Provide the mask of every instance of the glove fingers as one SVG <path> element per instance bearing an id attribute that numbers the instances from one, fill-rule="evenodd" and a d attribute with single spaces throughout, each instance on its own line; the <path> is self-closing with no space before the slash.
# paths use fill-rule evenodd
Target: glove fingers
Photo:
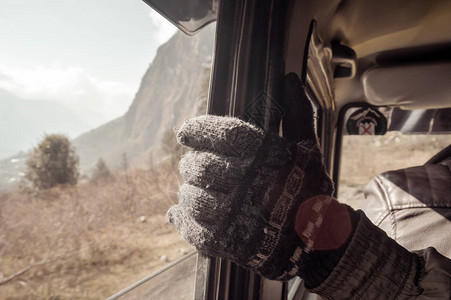
<path id="1" fill-rule="evenodd" d="M 174 205 L 168 210 L 167 215 L 168 221 L 176 227 L 182 238 L 200 250 L 209 248 L 209 244 L 214 240 L 214 234 L 205 227 L 197 223 L 183 208 L 178 205 Z"/>
<path id="2" fill-rule="evenodd" d="M 191 151 L 183 156 L 179 164 L 180 173 L 185 181 L 186 183 L 200 187 L 225 192 L 230 192 L 242 182 L 245 173 L 252 161 L 250 158 L 227 157 L 209 152 L 199 151 Z"/>
<path id="3" fill-rule="evenodd" d="M 229 156 L 240 157 L 249 157 L 255 154 L 262 142 L 264 135 L 263 131 L 254 126 L 239 119 L 230 117 L 224 117 L 209 115 L 186 120 L 180 129 L 177 135 L 177 141 L 186 146 L 199 150 L 205 150 L 218 153 Z"/>
<path id="4" fill-rule="evenodd" d="M 226 194 L 217 191 L 207 190 L 185 183 L 180 187 L 179 194 L 179 206 L 185 210 L 197 223 L 213 228 L 225 218 L 231 210 L 231 203 Z"/>

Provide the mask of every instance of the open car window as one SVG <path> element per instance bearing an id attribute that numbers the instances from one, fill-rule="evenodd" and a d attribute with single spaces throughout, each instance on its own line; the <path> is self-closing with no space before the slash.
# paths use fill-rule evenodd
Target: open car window
<path id="1" fill-rule="evenodd" d="M 194 292 L 193 275 L 196 271 L 196 255 L 185 257 L 195 249 L 182 239 L 174 227 L 167 222 L 166 211 L 178 201 L 177 191 L 182 181 L 177 164 L 185 151 L 176 141 L 176 130 L 186 118 L 202 115 L 206 112 L 215 29 L 212 25 L 193 37 L 172 30 L 165 34 L 167 41 L 156 51 L 165 33 L 158 32 L 158 44 L 153 34 L 165 26 L 152 30 L 155 16 L 146 5 L 138 1 L 119 1 L 115 4 L 84 2 L 43 7 L 41 3 L 28 4 L 5 1 L 0 5 L 3 23 L 0 30 L 19 42 L 4 41 L 0 63 L 0 112 L 2 124 L 0 154 L 0 299 L 104 299 L 177 261 L 183 269 L 176 272 L 180 279 L 178 295 L 190 295 Z M 31 60 L 43 53 L 56 60 L 67 56 L 74 60 L 55 63 L 50 67 L 44 62 L 34 64 Z M 8 49 L 17 49 L 20 65 L 4 56 Z M 76 64 L 79 57 L 88 58 L 89 69 Z M 164 280 L 170 293 L 175 294 L 174 281 Z M 52 147 L 55 140 L 74 147 Z M 162 285 L 160 294 L 149 299 L 165 299 Z M 137 79 L 133 85 L 123 79 L 130 76 Z M 155 45 L 155 59 L 152 50 L 144 47 L 150 43 Z M 151 291 L 161 284 L 151 280 Z M 32 157 L 31 163 L 33 172 L 28 172 L 27 162 Z M 173 276 L 172 270 L 155 277 Z M 50 136 L 40 147 L 46 131 Z M 26 22 L 27 16 L 38 16 L 39 22 L 32 18 Z M 21 62 L 26 55 L 31 62 Z M 69 138 L 61 138 L 59 133 L 67 134 Z M 147 40 L 142 45 L 136 40 Z M 141 285 L 140 291 L 149 285 Z"/>

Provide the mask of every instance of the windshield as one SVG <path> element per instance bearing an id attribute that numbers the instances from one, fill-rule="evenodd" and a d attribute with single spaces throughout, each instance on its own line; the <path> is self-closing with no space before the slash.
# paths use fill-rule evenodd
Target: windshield
<path id="1" fill-rule="evenodd" d="M 422 165 L 437 153 L 451 143 L 451 127 L 449 109 L 433 110 L 412 110 L 406 111 L 395 108 L 380 108 L 357 107 L 346 110 L 343 127 L 344 135 L 342 139 L 339 180 L 338 185 L 338 199 L 356 209 L 361 209 L 365 199 L 364 192 L 365 187 L 373 177 L 387 171 Z M 374 114 L 364 117 L 361 112 L 367 111 L 380 112 L 387 118 L 385 122 L 387 131 L 381 132 L 376 121 L 383 123 Z M 361 130 L 356 129 L 352 131 L 356 122 L 354 116 L 359 116 L 363 120 L 368 121 L 361 124 Z"/>

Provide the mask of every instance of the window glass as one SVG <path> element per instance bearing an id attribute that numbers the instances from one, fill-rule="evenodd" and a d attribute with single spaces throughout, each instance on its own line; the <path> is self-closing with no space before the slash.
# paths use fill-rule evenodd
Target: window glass
<path id="1" fill-rule="evenodd" d="M 170 265 L 145 278 L 144 278 L 125 289 L 108 298 L 107 300 L 124 299 L 130 300 L 151 299 L 166 299 L 189 300 L 194 299 L 194 287 L 195 283 L 197 258 L 196 251 L 182 258 Z"/>

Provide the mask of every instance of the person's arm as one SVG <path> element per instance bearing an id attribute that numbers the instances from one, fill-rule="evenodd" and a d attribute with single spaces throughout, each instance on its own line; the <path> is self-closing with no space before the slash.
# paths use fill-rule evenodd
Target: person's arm
<path id="1" fill-rule="evenodd" d="M 184 182 L 179 193 L 179 204 L 169 210 L 168 217 L 185 239 L 201 251 L 211 255 L 229 259 L 270 279 L 287 280 L 295 276 L 302 277 L 307 288 L 329 299 L 380 299 L 411 298 L 415 295 L 431 295 L 431 288 L 436 288 L 440 297 L 449 292 L 449 267 L 449 259 L 441 264 L 434 263 L 438 256 L 429 250 L 426 256 L 408 252 L 371 223 L 362 212 L 357 212 L 333 198 L 333 183 L 325 171 L 314 128 L 313 112 L 311 104 L 304 94 L 302 84 L 296 74 L 290 73 L 284 78 L 284 113 L 282 124 L 284 139 L 273 133 L 265 132 L 242 120 L 228 117 L 204 116 L 186 121 L 177 135 L 178 142 L 193 149 L 182 158 L 179 166 Z"/>
<path id="2" fill-rule="evenodd" d="M 353 212 L 360 215 L 360 219 L 349 244 L 345 252 L 339 262 L 326 280 L 311 289 L 312 292 L 317 293 L 326 299 L 451 299 L 451 261 L 437 252 L 433 247 L 413 253 L 408 251 L 386 235 L 384 231 L 373 225 L 363 212 Z"/>
<path id="3" fill-rule="evenodd" d="M 362 212 L 357 212 L 332 198 L 333 184 L 324 169 L 322 158 L 315 141 L 305 140 L 295 144 L 287 142 L 275 135 L 264 132 L 250 124 L 234 118 L 209 116 L 187 120 L 178 133 L 179 142 L 194 149 L 183 157 L 179 169 L 185 181 L 179 192 L 179 204 L 169 209 L 168 218 L 176 227 L 182 236 L 199 250 L 213 256 L 229 259 L 270 279 L 287 280 L 295 276 L 301 276 L 309 289 L 328 299 L 408 299 L 435 295 L 441 300 L 449 292 L 450 274 L 448 261 L 430 249 L 420 255 L 407 251 L 370 222 Z"/>

